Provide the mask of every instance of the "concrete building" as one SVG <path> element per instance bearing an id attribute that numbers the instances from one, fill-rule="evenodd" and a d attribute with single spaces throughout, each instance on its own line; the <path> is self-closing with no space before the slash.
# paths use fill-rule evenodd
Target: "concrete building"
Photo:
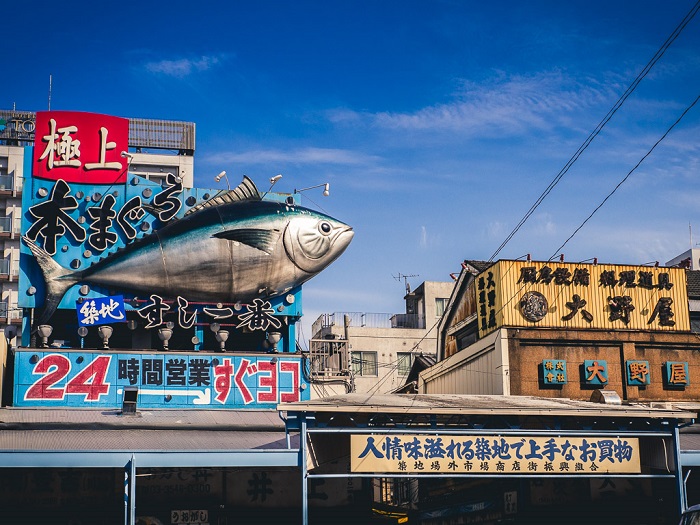
<path id="1" fill-rule="evenodd" d="M 312 384 L 315 396 L 322 397 L 343 392 L 389 393 L 404 385 L 409 372 L 417 356 L 424 355 L 435 356 L 436 330 L 454 286 L 454 282 L 441 282 L 427 281 L 405 295 L 405 313 L 394 314 L 341 312 L 321 315 L 313 324 L 310 346 L 310 374 L 315 380 Z"/>

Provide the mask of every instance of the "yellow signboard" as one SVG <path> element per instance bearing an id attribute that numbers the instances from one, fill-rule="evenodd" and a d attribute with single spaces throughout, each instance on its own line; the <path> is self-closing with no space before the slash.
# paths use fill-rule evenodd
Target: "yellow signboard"
<path id="1" fill-rule="evenodd" d="M 596 264 L 522 261 L 499 261 L 476 277 L 476 298 L 480 337 L 502 326 L 586 329 L 690 331 L 690 324 L 685 270 L 677 268 Z"/>
<path id="2" fill-rule="evenodd" d="M 639 438 L 598 436 L 576 437 L 454 435 L 352 434 L 351 439 L 351 473 L 398 473 L 409 474 L 534 475 L 573 474 L 640 473 Z"/>

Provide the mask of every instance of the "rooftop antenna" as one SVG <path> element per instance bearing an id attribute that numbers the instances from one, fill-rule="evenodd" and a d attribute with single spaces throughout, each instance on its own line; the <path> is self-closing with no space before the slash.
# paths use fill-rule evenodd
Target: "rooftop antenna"
<path id="1" fill-rule="evenodd" d="M 420 276 L 417 274 L 405 275 L 407 274 L 402 274 L 399 272 L 397 276 L 392 276 L 395 280 L 400 281 L 403 279 L 405 284 L 406 294 L 410 294 L 411 292 L 410 285 L 408 282 L 408 278 L 416 277 Z"/>
<path id="2" fill-rule="evenodd" d="M 49 81 L 48 100 L 48 109 L 50 112 L 51 108 L 51 104 L 52 84 L 52 76 L 50 73 L 49 77 Z"/>

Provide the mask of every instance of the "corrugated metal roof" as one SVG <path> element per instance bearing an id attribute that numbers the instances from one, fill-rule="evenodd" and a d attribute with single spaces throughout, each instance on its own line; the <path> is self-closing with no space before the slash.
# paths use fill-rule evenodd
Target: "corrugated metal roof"
<path id="1" fill-rule="evenodd" d="M 157 450 L 178 451 L 221 451 L 283 449 L 287 448 L 285 432 L 233 431 L 220 430 L 208 431 L 196 430 L 192 431 L 150 430 L 133 429 L 125 430 L 54 430 L 5 430 L 0 433 L 0 451 L 135 451 L 153 451 Z"/>
<path id="2" fill-rule="evenodd" d="M 700 270 L 695 270 L 691 271 L 686 271 L 687 281 L 687 293 L 690 298 L 700 298 Z"/>
<path id="3" fill-rule="evenodd" d="M 526 415 L 573 416 L 595 416 L 612 417 L 693 419 L 697 413 L 670 408 L 651 408 L 644 406 L 618 406 L 566 399 L 544 398 L 524 396 L 466 395 L 428 395 L 424 394 L 386 395 L 349 394 L 342 396 L 337 396 L 303 402 L 283 404 L 278 405 L 278 409 L 289 412 L 319 412 L 364 413 L 372 412 L 392 414 L 415 414 L 424 413 L 433 415 L 472 414 L 503 415 L 521 414 Z"/>
<path id="4" fill-rule="evenodd" d="M 0 410 L 0 467 L 84 466 L 91 467 L 121 467 L 136 453 L 139 466 L 296 466 L 298 462 L 299 434 L 290 434 L 288 443 L 284 424 L 277 411 L 225 411 L 163 410 L 143 411 L 134 416 L 122 416 L 119 412 L 88 409 L 25 409 L 8 408 Z"/>
<path id="5" fill-rule="evenodd" d="M 120 412 L 115 410 L 83 409 L 11 408 L 0 408 L 0 429 L 103 428 L 132 429 L 203 429 L 261 431 L 284 431 L 285 426 L 277 411 L 271 410 L 230 411 L 226 410 L 141 410 L 134 416 L 122 416 Z"/>
<path id="6" fill-rule="evenodd" d="M 135 450 L 216 450 L 271 449 L 287 448 L 285 426 L 277 411 L 153 410 L 140 412 L 134 416 L 122 416 L 120 412 L 89 409 L 32 409 L 2 408 L 0 412 L 0 450 L 70 450 L 74 451 Z"/>
<path id="7" fill-rule="evenodd" d="M 494 264 L 493 262 L 473 260 L 465 260 L 464 263 L 470 266 L 475 269 L 478 274 L 490 267 Z"/>

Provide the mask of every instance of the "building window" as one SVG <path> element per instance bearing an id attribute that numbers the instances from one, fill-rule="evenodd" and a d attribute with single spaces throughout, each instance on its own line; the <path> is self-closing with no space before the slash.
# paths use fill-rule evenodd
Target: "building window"
<path id="1" fill-rule="evenodd" d="M 440 317 L 444 314 L 449 298 L 436 298 L 435 303 L 436 301 L 436 317 Z"/>
<path id="2" fill-rule="evenodd" d="M 414 358 L 414 354 L 410 352 L 397 352 L 397 360 L 398 372 L 399 376 L 404 376 L 408 375 L 413 364 Z"/>
<path id="3" fill-rule="evenodd" d="M 354 375 L 359 376 L 378 376 L 377 357 L 377 352 L 356 351 L 351 353 L 352 361 L 352 370 Z"/>

